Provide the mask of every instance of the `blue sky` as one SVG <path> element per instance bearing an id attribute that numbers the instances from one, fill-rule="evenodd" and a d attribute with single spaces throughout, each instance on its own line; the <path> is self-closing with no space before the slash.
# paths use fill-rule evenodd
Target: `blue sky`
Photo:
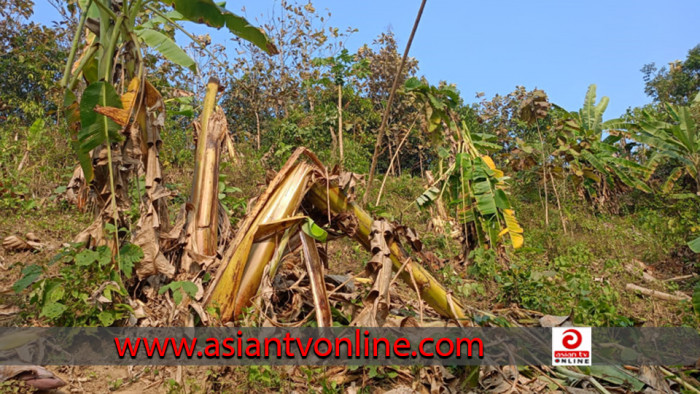
<path id="1" fill-rule="evenodd" d="M 605 118 L 618 117 L 626 108 L 645 104 L 651 101 L 644 93 L 641 66 L 652 61 L 662 66 L 673 60 L 684 60 L 689 49 L 700 43 L 700 33 L 697 22 L 700 15 L 700 0 L 639 1 L 617 0 L 600 1 L 596 0 L 466 1 L 428 0 L 410 55 L 419 60 L 419 73 L 435 84 L 441 80 L 456 83 L 467 103 L 476 101 L 475 92 L 484 92 L 487 97 L 512 91 L 516 85 L 545 90 L 552 101 L 570 110 L 580 109 L 588 84 L 597 83 L 599 97 L 604 95 L 611 98 Z M 346 43 L 351 52 L 389 28 L 395 33 L 402 51 L 405 45 L 421 0 L 383 0 L 365 1 L 317 0 L 313 5 L 319 10 L 328 9 L 332 14 L 330 24 L 341 28 L 352 27 L 359 29 Z M 228 2 L 227 9 L 238 12 L 244 5 L 250 21 L 261 15 L 269 15 L 278 5 L 278 1 L 259 0 L 239 2 Z M 47 23 L 55 18 L 55 10 L 44 0 L 36 0 L 34 20 Z M 207 29 L 215 41 L 225 42 L 226 34 Z"/>

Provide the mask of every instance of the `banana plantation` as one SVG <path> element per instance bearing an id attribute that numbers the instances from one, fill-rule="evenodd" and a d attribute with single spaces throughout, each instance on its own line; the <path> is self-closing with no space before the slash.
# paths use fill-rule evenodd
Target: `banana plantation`
<path id="1" fill-rule="evenodd" d="M 410 31 L 385 32 L 352 52 L 346 42 L 353 33 L 330 26 L 328 14 L 307 3 L 281 1 L 274 16 L 260 22 L 212 0 L 50 0 L 61 22 L 48 27 L 30 20 L 40 5 L 16 0 L 0 0 L 0 236 L 0 327 L 542 327 L 698 327 L 700 311 L 700 44 L 668 69 L 649 64 L 642 69 L 649 103 L 614 118 L 605 113 L 611 99 L 600 95 L 595 84 L 580 92 L 580 108 L 565 108 L 551 101 L 546 91 L 516 86 L 512 92 L 472 101 L 449 82 L 430 81 L 418 73 L 420 59 L 410 56 L 413 38 L 422 34 L 423 1 Z M 198 367 L 168 366 L 1 366 L 0 391 L 17 392 L 58 389 L 67 392 L 405 392 L 656 392 L 697 393 L 700 389 L 699 365 L 575 367 L 526 366 Z M 0 339 L 0 355 L 17 351 Z M 212 38 L 213 32 L 227 36 L 225 44 Z"/>

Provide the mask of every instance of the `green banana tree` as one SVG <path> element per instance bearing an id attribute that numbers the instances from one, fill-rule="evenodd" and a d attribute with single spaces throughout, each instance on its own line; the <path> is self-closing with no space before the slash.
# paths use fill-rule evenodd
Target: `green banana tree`
<path id="1" fill-rule="evenodd" d="M 649 160 L 649 166 L 654 169 L 664 160 L 671 160 L 678 165 L 671 172 L 661 189 L 665 192 L 670 192 L 677 180 L 684 176 L 690 176 L 695 182 L 695 193 L 700 192 L 700 129 L 692 116 L 692 108 L 700 104 L 700 94 L 698 94 L 692 103 L 688 106 L 665 104 L 665 118 L 670 118 L 670 121 L 662 119 L 660 115 L 653 115 L 647 111 L 643 111 L 643 119 L 640 123 L 641 128 L 636 137 L 639 141 L 656 149 Z"/>
<path id="2" fill-rule="evenodd" d="M 497 168 L 492 158 L 484 152 L 502 150 L 500 145 L 489 142 L 496 137 L 479 133 L 472 133 L 464 122 L 458 122 L 455 111 L 461 100 L 457 91 L 450 87 L 435 87 L 414 78 L 410 78 L 405 85 L 406 92 L 414 96 L 423 106 L 428 132 L 434 141 L 451 141 L 450 151 L 441 148 L 439 181 L 415 200 L 418 207 L 424 207 L 442 197 L 451 208 L 454 215 L 462 226 L 465 258 L 471 251 L 481 247 L 495 247 L 508 244 L 515 249 L 522 247 L 524 241 L 522 228 L 518 223 L 507 195 L 506 177 L 503 171 Z"/>
<path id="3" fill-rule="evenodd" d="M 612 187 L 624 185 L 648 192 L 652 190 L 643 182 L 650 169 L 633 161 L 623 158 L 618 142 L 628 135 L 631 126 L 620 119 L 602 120 L 609 101 L 609 97 L 603 97 L 596 105 L 596 84 L 591 84 L 588 89 L 583 106 L 579 111 L 570 112 L 554 104 L 560 119 L 557 126 L 557 149 L 552 153 L 562 160 L 562 171 L 570 177 L 578 188 L 583 188 L 591 198 L 602 204 Z"/>
<path id="4" fill-rule="evenodd" d="M 86 239 L 96 242 L 112 242 L 112 250 L 119 250 L 120 237 L 124 235 L 120 230 L 125 221 L 122 215 L 130 204 L 128 189 L 133 175 L 145 173 L 145 188 L 140 190 L 141 204 L 141 219 L 137 226 L 142 232 L 135 235 L 145 245 L 147 240 L 158 239 L 152 232 L 155 227 L 165 231 L 169 225 L 166 202 L 168 194 L 163 185 L 158 151 L 161 145 L 160 130 L 164 126 L 165 108 L 163 97 L 148 81 L 144 58 L 148 47 L 160 54 L 166 60 L 197 73 L 196 64 L 172 39 L 173 30 L 180 30 L 208 51 L 204 45 L 180 25 L 180 21 L 189 21 L 217 28 L 225 28 L 234 35 L 251 42 L 267 53 L 273 54 L 278 51 L 262 30 L 251 25 L 243 18 L 223 8 L 212 0 L 78 0 L 80 17 L 60 84 L 65 88 L 64 113 L 70 133 L 71 144 L 78 158 L 82 172 L 83 196 L 88 186 L 93 192 L 95 205 L 100 214 L 94 224 L 87 229 Z M 114 239 L 110 241 L 103 238 L 103 230 L 109 222 Z M 206 119 L 202 125 L 201 137 L 206 135 Z"/>
<path id="5" fill-rule="evenodd" d="M 92 182 L 94 175 L 90 154 L 97 147 L 107 142 L 117 142 L 123 140 L 119 125 L 102 114 L 94 114 L 96 105 L 122 108 L 115 86 L 127 86 L 134 77 L 144 78 L 143 51 L 146 47 L 151 47 L 162 55 L 167 60 L 196 72 L 195 62 L 169 36 L 158 30 L 159 25 L 166 24 L 182 31 L 195 41 L 195 37 L 186 32 L 177 22 L 184 21 L 203 23 L 216 28 L 226 27 L 231 33 L 249 41 L 269 53 L 276 53 L 276 48 L 261 30 L 250 25 L 245 19 L 226 10 L 211 0 L 192 0 L 132 1 L 114 2 L 110 0 L 79 0 L 81 15 L 60 85 L 67 88 L 65 107 L 69 109 L 68 118 L 80 122 L 72 136 L 74 148 L 79 158 L 87 182 Z M 87 85 L 79 104 L 73 91 L 82 79 Z M 76 62 L 84 29 L 86 43 Z M 124 74 L 119 75 L 117 69 Z"/>
<path id="6" fill-rule="evenodd" d="M 696 196 L 700 195 L 700 129 L 691 114 L 700 106 L 700 92 L 690 105 L 684 106 L 669 104 L 664 104 L 666 115 L 662 120 L 661 115 L 653 115 L 647 111 L 643 112 L 643 119 L 640 123 L 641 129 L 636 137 L 639 141 L 657 149 L 650 158 L 648 164 L 650 168 L 655 169 L 663 160 L 670 160 L 676 164 L 664 183 L 661 190 L 666 193 L 671 192 L 676 182 L 684 176 L 688 176 L 695 181 L 695 192 Z M 688 242 L 688 246 L 696 253 L 700 253 L 700 237 Z"/>

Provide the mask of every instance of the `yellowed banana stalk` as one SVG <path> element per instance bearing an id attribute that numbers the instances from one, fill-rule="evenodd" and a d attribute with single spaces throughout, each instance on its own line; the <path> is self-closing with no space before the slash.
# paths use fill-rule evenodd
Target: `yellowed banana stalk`
<path id="1" fill-rule="evenodd" d="M 308 200 L 316 208 L 323 211 L 329 210 L 335 215 L 348 212 L 358 219 L 358 227 L 353 238 L 361 244 L 368 250 L 370 249 L 370 231 L 373 220 L 370 215 L 354 203 L 349 202 L 343 192 L 336 186 L 330 186 L 327 191 L 325 183 L 315 183 L 308 193 Z M 455 299 L 450 300 L 447 291 L 435 278 L 420 265 L 413 263 L 409 263 L 399 276 L 413 288 L 411 274 L 419 289 L 421 298 L 443 316 L 460 320 L 465 319 L 463 308 Z M 394 270 L 399 270 L 408 257 L 396 242 L 390 245 L 391 253 L 391 258 Z"/>
<path id="2" fill-rule="evenodd" d="M 290 159 L 273 181 L 264 195 L 259 199 L 250 215 L 245 220 L 224 256 L 222 264 L 215 277 L 215 281 L 210 288 L 214 289 L 207 296 L 206 303 L 220 307 L 220 318 L 224 321 L 228 321 L 240 315 L 249 304 L 257 292 L 265 267 L 271 260 L 277 247 L 276 237 L 268 237 L 256 242 L 256 237 L 261 227 L 293 217 L 296 213 L 307 190 L 314 168 L 306 163 L 295 163 Z"/>
<path id="3" fill-rule="evenodd" d="M 225 322 L 240 316 L 246 307 L 250 305 L 259 288 L 266 265 L 270 263 L 279 246 L 274 233 L 280 234 L 299 223 L 298 211 L 304 197 L 319 210 L 326 211 L 329 206 L 333 214 L 348 212 L 357 216 L 359 226 L 354 238 L 368 250 L 370 246 L 370 229 L 373 221 L 370 215 L 353 203 L 349 203 L 345 195 L 335 186 L 329 188 L 327 197 L 326 183 L 321 181 L 309 186 L 313 175 L 319 176 L 323 171 L 322 166 L 314 156 L 304 149 L 297 149 L 270 184 L 241 225 L 235 239 L 229 246 L 205 298 L 205 304 L 219 308 L 220 319 Z M 443 316 L 459 319 L 465 319 L 463 308 L 457 301 L 451 300 L 445 288 L 419 264 L 409 264 L 401 274 L 402 279 L 411 284 L 415 280 L 422 298 Z M 319 325 L 330 325 L 331 321 L 323 278 L 323 272 L 317 259 L 312 255 L 316 245 L 307 238 L 306 243 L 307 268 L 312 281 L 312 291 L 317 310 L 317 321 Z M 397 271 L 408 257 L 396 242 L 390 245 L 393 268 Z M 298 161 L 300 155 L 306 152 L 318 166 L 314 166 Z"/>
<path id="4" fill-rule="evenodd" d="M 190 201 L 194 209 L 190 227 L 191 233 L 188 248 L 197 255 L 206 256 L 214 256 L 217 250 L 218 238 L 217 234 L 218 226 L 218 181 L 220 157 L 224 139 L 228 131 L 226 118 L 222 109 L 216 106 L 216 97 L 219 85 L 215 79 L 210 79 L 206 91 L 200 129 L 198 134 L 192 195 Z M 183 268 L 188 271 L 190 259 L 183 259 Z"/>

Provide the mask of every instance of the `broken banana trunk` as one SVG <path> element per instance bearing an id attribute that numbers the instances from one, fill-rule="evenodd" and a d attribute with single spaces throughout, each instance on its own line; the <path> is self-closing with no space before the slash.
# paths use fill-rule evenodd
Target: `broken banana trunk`
<path id="1" fill-rule="evenodd" d="M 324 212 L 328 210 L 335 216 L 344 213 L 353 215 L 357 218 L 358 226 L 352 237 L 363 246 L 366 250 L 370 251 L 370 234 L 373 221 L 372 217 L 355 203 L 350 202 L 338 186 L 330 185 L 327 190 L 325 183 L 316 183 L 311 188 L 307 196 L 309 202 L 316 208 Z M 447 290 L 426 270 L 421 265 L 409 262 L 399 276 L 411 286 L 412 282 L 411 275 L 415 281 L 422 299 L 443 316 L 460 320 L 466 319 L 463 308 L 457 301 L 452 299 Z M 399 270 L 408 257 L 405 252 L 398 243 L 393 242 L 389 245 L 391 252 L 391 258 L 394 270 Z"/>
<path id="2" fill-rule="evenodd" d="M 348 202 L 347 197 L 337 186 L 332 186 L 327 190 L 327 172 L 315 155 L 304 148 L 298 148 L 273 180 L 240 226 L 236 237 L 227 249 L 205 297 L 206 305 L 219 309 L 219 318 L 224 322 L 239 318 L 251 304 L 258 291 L 267 265 L 275 262 L 275 251 L 279 250 L 278 240 L 287 229 L 297 229 L 306 216 L 300 216 L 301 204 L 304 199 L 318 211 L 333 214 L 349 213 L 357 217 L 359 228 L 351 237 L 370 250 L 370 233 L 373 220 L 369 214 L 353 203 Z M 410 284 L 416 283 L 420 297 L 443 316 L 460 320 L 465 318 L 463 307 L 451 298 L 447 290 L 421 266 L 408 262 L 400 277 Z M 319 327 L 332 325 L 329 306 L 323 276 L 323 267 L 319 260 L 315 241 L 302 233 L 303 249 L 317 316 L 317 323 Z M 409 258 L 397 242 L 389 244 L 391 262 L 394 270 L 399 270 Z M 301 154 L 308 156 L 314 164 L 299 161 Z"/>
<path id="3" fill-rule="evenodd" d="M 258 234 L 266 232 L 266 225 L 293 217 L 296 213 L 306 192 L 314 168 L 306 163 L 295 163 L 300 153 L 295 153 L 280 171 L 262 196 L 260 196 L 253 209 L 241 225 L 234 240 L 227 249 L 206 298 L 207 304 L 219 308 L 221 321 L 229 321 L 241 315 L 244 309 L 250 305 L 259 288 L 265 267 L 272 259 L 277 246 L 276 238 Z"/>
<path id="4" fill-rule="evenodd" d="M 218 81 L 212 78 L 207 85 L 200 126 L 198 131 L 193 188 L 190 202 L 193 208 L 188 223 L 189 244 L 186 249 L 190 250 L 194 255 L 213 260 L 216 254 L 218 242 L 218 221 L 219 211 L 218 188 L 219 162 L 224 139 L 228 131 L 226 118 L 222 109 L 216 106 L 216 97 L 219 87 Z M 189 271 L 193 259 L 185 257 L 182 261 L 183 270 Z"/>

